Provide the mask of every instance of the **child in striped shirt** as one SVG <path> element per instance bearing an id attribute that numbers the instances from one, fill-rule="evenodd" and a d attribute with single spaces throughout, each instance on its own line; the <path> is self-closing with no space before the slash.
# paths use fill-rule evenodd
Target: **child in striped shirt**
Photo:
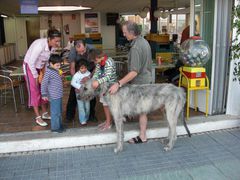
<path id="1" fill-rule="evenodd" d="M 62 105 L 63 89 L 63 85 L 61 75 L 60 76 L 59 71 L 61 64 L 62 60 L 60 56 L 56 54 L 52 54 L 49 59 L 49 64 L 50 64 L 47 68 L 42 81 L 41 88 L 42 99 L 51 101 L 50 102 L 51 122 L 51 131 L 54 132 L 62 133 L 64 130 L 62 124 Z"/>
<path id="2" fill-rule="evenodd" d="M 112 58 L 108 57 L 107 55 L 102 52 L 102 50 L 96 49 L 95 52 L 96 55 L 95 60 L 96 67 L 95 72 L 93 76 L 94 82 L 93 80 L 92 86 L 95 90 L 96 89 L 98 88 L 100 84 L 108 82 L 110 85 L 116 82 L 117 80 L 116 69 L 115 64 Z M 106 121 L 99 125 L 99 128 L 102 132 L 111 128 L 111 122 L 112 120 L 109 107 L 102 94 L 100 94 L 100 101 L 103 105 L 104 112 L 106 117 Z"/>

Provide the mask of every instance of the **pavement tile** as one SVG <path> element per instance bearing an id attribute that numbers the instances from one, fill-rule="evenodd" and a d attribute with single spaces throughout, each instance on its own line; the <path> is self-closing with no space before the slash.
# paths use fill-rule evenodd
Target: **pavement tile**
<path id="1" fill-rule="evenodd" d="M 206 179 L 217 180 L 229 180 L 226 176 L 225 177 L 223 173 L 222 175 L 222 172 L 217 169 L 217 168 L 210 164 L 211 165 L 206 165 L 202 166 L 194 167 L 187 169 L 187 170 L 191 177 L 195 180 L 202 180 Z"/>
<path id="2" fill-rule="evenodd" d="M 214 162 L 215 167 L 219 169 L 228 179 L 235 180 L 239 180 L 240 178 L 240 160 L 238 159 L 232 159 L 230 160 L 218 161 Z"/>
<path id="3" fill-rule="evenodd" d="M 232 134 L 235 136 L 239 139 L 240 139 L 240 130 L 238 129 L 233 129 L 230 131 L 228 132 Z"/>
<path id="4" fill-rule="evenodd" d="M 235 145 L 237 143 L 239 143 L 240 139 L 235 136 L 234 135 L 227 131 L 221 131 L 214 133 L 210 133 L 209 135 L 218 143 L 224 146 L 228 146 Z"/>

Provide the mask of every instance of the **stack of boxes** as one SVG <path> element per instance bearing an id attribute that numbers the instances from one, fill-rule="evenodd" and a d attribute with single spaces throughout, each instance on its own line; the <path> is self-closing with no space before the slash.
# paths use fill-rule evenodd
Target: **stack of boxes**
<path id="1" fill-rule="evenodd" d="M 157 57 L 161 57 L 163 60 L 168 59 L 172 59 L 173 48 L 173 44 L 171 43 L 170 42 L 170 35 L 168 34 L 163 34 L 149 33 L 151 34 L 147 34 L 145 38 L 149 41 L 156 42 L 155 51 L 157 53 L 155 53 L 153 58 L 157 59 Z"/>
<path id="2" fill-rule="evenodd" d="M 94 46 L 96 48 L 102 49 L 102 38 L 100 33 L 91 33 L 89 34 L 75 34 L 74 36 L 74 40 L 80 39 L 85 40 L 86 44 L 90 44 Z"/>
<path id="3" fill-rule="evenodd" d="M 88 35 L 90 36 L 85 39 L 85 40 L 87 44 L 90 44 L 94 46 L 95 48 L 102 49 L 102 38 L 100 33 L 92 33 Z"/>
<path id="4" fill-rule="evenodd" d="M 75 34 L 74 36 L 74 40 L 84 40 L 86 37 L 86 35 L 84 34 Z"/>

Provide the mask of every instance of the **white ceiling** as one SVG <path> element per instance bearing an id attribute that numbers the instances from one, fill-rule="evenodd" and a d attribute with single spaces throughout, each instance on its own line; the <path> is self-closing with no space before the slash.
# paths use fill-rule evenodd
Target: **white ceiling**
<path id="1" fill-rule="evenodd" d="M 150 5 L 150 0 L 38 0 L 38 2 L 39 6 L 52 5 L 68 5 L 87 6 L 92 8 L 91 12 L 92 11 L 101 12 L 108 12 L 129 13 L 136 13 L 140 11 L 145 7 Z M 19 15 L 20 9 L 20 0 L 0 0 L 0 12 L 9 15 Z M 166 9 L 168 9 L 180 7 L 189 7 L 190 5 L 190 0 L 158 0 L 158 7 L 162 7 Z"/>

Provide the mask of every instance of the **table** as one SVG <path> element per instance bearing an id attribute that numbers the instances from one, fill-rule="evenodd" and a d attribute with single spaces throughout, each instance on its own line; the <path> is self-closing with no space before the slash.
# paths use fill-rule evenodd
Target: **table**
<path id="1" fill-rule="evenodd" d="M 117 55 L 113 56 L 109 56 L 116 62 L 127 62 L 128 60 L 128 55 Z"/>
<path id="2" fill-rule="evenodd" d="M 117 61 L 119 61 L 126 60 L 128 57 L 128 52 L 126 51 L 122 51 L 114 49 L 103 49 L 103 52 L 107 54 L 108 56 Z"/>
<path id="3" fill-rule="evenodd" d="M 163 63 L 160 65 L 153 63 L 152 66 L 152 82 L 155 83 L 155 80 L 156 76 L 155 78 L 156 69 L 161 71 L 162 72 L 163 72 L 169 69 L 175 68 L 175 64 L 171 63 Z"/>

